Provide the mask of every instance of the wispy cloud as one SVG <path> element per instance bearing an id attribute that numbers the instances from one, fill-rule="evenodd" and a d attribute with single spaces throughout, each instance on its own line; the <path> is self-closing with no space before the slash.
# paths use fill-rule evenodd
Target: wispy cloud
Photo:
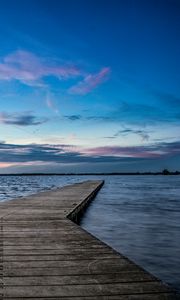
<path id="1" fill-rule="evenodd" d="M 79 80 L 79 78 L 83 78 L 82 80 L 67 90 L 70 93 L 75 94 L 79 94 L 83 95 L 88 93 L 99 85 L 107 79 L 110 72 L 110 68 L 102 68 L 100 72 L 96 74 L 91 74 L 87 71 L 83 70 L 75 64 L 68 62 L 59 63 L 59 61 L 45 57 L 40 57 L 28 51 L 18 50 L 0 59 L 0 81 L 7 81 L 16 80 L 22 83 L 30 86 L 43 87 L 48 87 L 44 79 L 49 76 L 55 77 L 61 80 L 76 78 Z M 52 106 L 52 100 L 47 100 L 49 106 Z"/>
<path id="2" fill-rule="evenodd" d="M 71 121 L 78 121 L 83 119 L 84 118 L 80 115 L 65 115 L 64 118 Z"/>
<path id="3" fill-rule="evenodd" d="M 113 121 L 114 123 L 114 118 L 110 116 L 97 116 L 93 115 L 91 116 L 87 116 L 79 114 L 74 114 L 76 115 L 64 115 L 64 118 L 68 120 L 75 121 L 81 121 L 79 120 L 85 121 L 89 121 L 104 122 Z"/>
<path id="4" fill-rule="evenodd" d="M 77 67 L 70 64 L 66 64 L 60 65 L 58 63 L 54 64 L 47 58 L 41 58 L 31 52 L 19 50 L 12 53 L 3 58 L 2 59 L 0 65 L 0 80 L 17 80 L 25 84 L 39 86 L 44 85 L 42 81 L 43 77 L 52 76 L 56 77 L 59 79 L 66 79 L 82 75 L 82 71 Z"/>
<path id="5" fill-rule="evenodd" d="M 122 135 L 135 134 L 141 137 L 142 141 L 147 141 L 150 136 L 150 132 L 144 129 L 144 127 L 149 126 L 163 124 L 179 124 L 180 118 L 180 114 L 177 109 L 173 111 L 169 110 L 167 111 L 160 107 L 160 108 L 155 107 L 152 105 L 137 103 L 131 103 L 123 101 L 116 107 L 112 108 L 108 111 L 104 112 L 100 110 L 97 110 L 94 115 L 89 115 L 89 112 L 85 112 L 81 114 L 77 114 L 75 119 L 74 115 L 67 115 L 64 118 L 76 121 L 82 120 L 83 121 L 91 121 L 103 123 L 107 122 L 120 124 L 122 127 L 122 124 L 126 124 L 127 128 L 122 129 L 117 135 Z M 117 138 L 112 136 L 108 138 Z"/>
<path id="6" fill-rule="evenodd" d="M 74 119 L 74 121 L 82 120 L 87 121 L 103 122 L 120 123 L 128 124 L 128 128 L 121 132 L 121 134 L 128 134 L 132 133 L 141 135 L 141 138 L 148 139 L 148 137 L 143 130 L 134 130 L 134 133 L 129 126 L 142 127 L 149 124 L 153 124 L 161 122 L 161 123 L 176 119 L 177 121 L 177 117 L 170 113 L 166 113 L 162 110 L 147 104 L 134 103 L 130 103 L 123 101 L 118 106 L 113 108 L 104 114 L 98 111 L 97 114 L 91 115 L 78 115 L 78 118 Z M 69 120 L 71 117 L 69 114 Z"/>
<path id="7" fill-rule="evenodd" d="M 11 114 L 4 112 L 0 112 L 0 123 L 8 125 L 28 126 L 31 126 L 40 125 L 48 121 L 48 119 L 46 118 L 39 118 L 34 115 L 30 112 L 16 113 Z"/>
<path id="8" fill-rule="evenodd" d="M 74 94 L 83 95 L 87 94 L 97 87 L 99 85 L 108 79 L 108 75 L 110 74 L 110 68 L 106 67 L 107 68 L 103 68 L 99 73 L 95 74 L 91 74 L 87 75 L 84 79 L 75 85 L 70 88 L 69 91 L 70 94 Z"/>
<path id="9" fill-rule="evenodd" d="M 146 158 L 154 158 L 167 157 L 165 156 L 180 154 L 180 141 L 175 141 L 177 142 L 166 143 L 168 142 L 157 143 L 144 146 L 112 146 L 96 147 L 83 150 L 86 155 L 95 156 L 95 157 L 100 156 L 108 157 L 110 156 L 115 157 L 119 157 Z"/>
<path id="10" fill-rule="evenodd" d="M 99 147 L 86 149 L 85 152 L 86 155 L 97 156 L 110 157 L 108 156 L 117 157 L 124 157 L 143 158 L 156 158 L 160 157 L 163 153 L 161 153 L 154 147 L 148 147 L 138 146 L 130 147 L 132 146 L 127 147 L 115 146 L 106 146 L 102 147 Z"/>
<path id="11" fill-rule="evenodd" d="M 14 163 L 8 162 L 10 163 L 6 162 L 0 162 L 0 170 L 2 168 L 6 168 L 16 165 L 16 163 Z"/>
<path id="12" fill-rule="evenodd" d="M 53 97 L 48 94 L 46 98 L 46 103 L 47 107 L 51 109 L 51 110 L 57 114 L 59 113 L 59 110 L 56 105 L 53 99 L 51 98 Z"/>
<path id="13" fill-rule="evenodd" d="M 149 137 L 149 133 L 147 131 L 140 129 L 136 130 L 138 129 L 128 128 L 124 128 L 126 129 L 119 130 L 116 134 L 115 132 L 114 137 L 122 136 L 120 135 L 126 136 L 130 134 L 134 134 L 140 136 L 143 142 L 144 141 L 148 141 L 150 136 Z"/>
<path id="14" fill-rule="evenodd" d="M 18 163 L 20 164 L 23 163 L 40 162 L 45 163 L 63 163 L 67 164 L 76 163 L 111 162 L 130 161 L 133 159 L 158 159 L 180 154 L 180 141 L 166 143 L 165 142 L 142 146 L 129 146 L 125 147 L 121 146 L 109 146 L 89 148 L 77 147 L 72 145 L 62 144 L 55 145 L 45 144 L 38 144 L 20 145 L 12 144 L 0 143 L 0 153 L 1 151 L 0 162 L 1 164 Z"/>

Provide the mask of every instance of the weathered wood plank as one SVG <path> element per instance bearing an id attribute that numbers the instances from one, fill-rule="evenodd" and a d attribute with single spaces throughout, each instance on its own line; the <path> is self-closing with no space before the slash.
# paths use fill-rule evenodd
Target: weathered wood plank
<path id="1" fill-rule="evenodd" d="M 11 256 L 4 255 L 3 258 L 3 262 L 21 262 L 32 261 L 30 262 L 36 261 L 34 262 L 43 261 L 58 261 L 81 260 L 86 260 L 90 256 L 92 260 L 98 260 L 113 259 L 114 257 L 114 253 L 108 254 L 100 253 L 100 255 L 97 253 L 89 253 L 89 256 L 88 255 L 88 253 L 84 253 L 84 252 L 80 254 L 76 254 L 74 253 L 70 254 L 48 255 L 50 254 L 45 255 L 41 253 L 40 255 L 18 255 L 14 256 L 10 255 Z"/>
<path id="2" fill-rule="evenodd" d="M 56 297 L 47 297 L 29 298 L 31 297 L 21 298 L 13 297 L 8 298 L 4 297 L 5 300 L 20 300 L 24 299 L 29 300 L 39 300 L 37 299 L 44 300 L 60 300 L 58 299 L 65 300 L 175 300 L 177 299 L 175 295 L 172 295 L 168 293 L 159 293 L 155 294 L 146 294 L 126 295 L 116 295 L 118 296 L 107 295 L 99 296 L 101 295 L 95 296 L 88 296 L 68 297 L 60 297 L 62 298 Z"/>
<path id="3" fill-rule="evenodd" d="M 99 181 L 89 181 L 82 183 L 76 184 L 51 191 L 41 192 L 37 194 L 26 198 L 16 199 L 7 203 L 0 204 L 1 229 L 0 238 L 0 299 L 4 300 L 39 299 L 53 300 L 58 299 L 75 300 L 82 299 L 97 300 L 105 299 L 109 300 L 113 299 L 126 300 L 166 300 L 177 299 L 173 291 L 150 274 L 88 233 L 71 221 L 77 219 L 79 215 L 87 204 L 94 196 L 103 183 Z"/>
<path id="4" fill-rule="evenodd" d="M 119 283 L 124 282 L 128 283 L 133 282 L 150 281 L 154 281 L 153 277 L 147 273 L 142 271 L 137 272 L 112 273 L 104 275 L 100 274 L 76 275 L 64 276 L 66 275 L 58 276 L 27 276 L 19 277 L 21 276 L 13 277 L 4 277 L 4 285 L 13 286 L 20 286 L 27 285 L 25 286 L 38 285 L 67 285 L 80 284 L 82 284 L 80 285 L 92 283 L 90 284 L 105 283 Z"/>
<path id="5" fill-rule="evenodd" d="M 42 287 L 37 285 L 17 287 L 13 286 L 4 286 L 3 291 L 4 296 L 9 297 L 15 296 L 16 297 L 27 297 L 27 295 L 30 297 L 68 297 L 66 296 L 73 297 L 83 296 L 90 295 L 88 296 L 119 295 L 125 295 L 123 294 L 129 295 L 133 293 L 136 294 L 141 294 L 150 292 L 153 293 L 160 293 L 166 289 L 163 285 L 162 287 L 158 282 L 143 282 L 143 287 L 141 283 L 135 283 L 119 283 L 107 284 L 109 283 L 103 284 L 92 284 L 82 285 L 78 284 L 72 285 L 47 285 Z M 167 291 L 168 293 L 168 288 Z"/>

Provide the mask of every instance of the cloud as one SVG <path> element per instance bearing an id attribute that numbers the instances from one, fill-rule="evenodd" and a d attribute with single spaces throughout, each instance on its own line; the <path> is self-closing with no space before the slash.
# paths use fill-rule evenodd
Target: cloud
<path id="1" fill-rule="evenodd" d="M 48 121 L 48 119 L 46 118 L 38 118 L 31 113 L 30 112 L 16 113 L 11 114 L 4 112 L 0 112 L 0 123 L 8 125 L 12 125 L 27 126 L 31 126 L 40 125 Z"/>
<path id="2" fill-rule="evenodd" d="M 74 118 L 74 121 L 80 121 L 78 120 L 86 121 L 103 122 L 101 123 L 109 122 L 111 123 L 126 124 L 128 127 L 126 131 L 123 131 L 120 133 L 124 135 L 129 134 L 135 134 L 140 136 L 143 141 L 147 141 L 149 138 L 149 133 L 141 129 L 148 125 L 153 126 L 151 125 L 168 124 L 179 124 L 180 120 L 180 111 L 178 114 L 178 109 L 173 110 L 166 110 L 161 107 L 156 107 L 152 105 L 139 103 L 130 103 L 122 100 L 118 107 L 109 108 L 109 112 L 105 111 L 103 114 L 103 110 L 97 110 L 95 115 L 87 115 L 85 110 L 84 114 L 78 114 L 78 118 Z M 136 130 L 131 129 L 132 126 L 141 128 Z M 71 115 L 65 117 L 71 119 Z M 87 113 L 89 114 L 89 110 Z M 108 137 L 111 138 L 113 137 Z"/>
<path id="3" fill-rule="evenodd" d="M 16 80 L 22 83 L 30 86 L 41 87 L 45 88 L 47 86 L 44 80 L 46 77 L 51 76 L 58 78 L 60 80 L 70 79 L 82 77 L 83 78 L 80 82 L 71 87 L 68 91 L 72 94 L 79 94 L 83 95 L 88 93 L 100 84 L 106 80 L 110 72 L 110 68 L 102 68 L 100 72 L 96 74 L 90 74 L 77 66 L 71 63 L 64 62 L 60 64 L 60 63 L 52 59 L 45 57 L 40 57 L 28 51 L 18 50 L 0 59 L 0 80 L 7 81 Z M 52 100 L 47 100 L 50 107 Z"/>
<path id="4" fill-rule="evenodd" d="M 84 79 L 75 85 L 70 88 L 69 91 L 70 94 L 84 95 L 89 93 L 99 85 L 108 79 L 108 75 L 110 74 L 110 68 L 107 67 L 102 69 L 101 70 L 99 73 L 95 74 L 91 74 L 87 75 Z"/>
<path id="5" fill-rule="evenodd" d="M 145 146 L 112 146 L 96 147 L 87 149 L 83 152 L 87 155 L 98 156 L 102 156 L 107 157 L 105 156 L 118 157 L 145 158 L 158 158 L 167 156 L 172 155 L 180 154 L 180 141 L 176 141 L 176 142 L 169 143 L 165 142 L 147 145 Z"/>
<path id="6" fill-rule="evenodd" d="M 48 108 L 49 108 L 57 114 L 59 113 L 59 111 L 53 99 L 48 96 L 46 98 L 46 104 Z"/>
<path id="7" fill-rule="evenodd" d="M 25 84 L 35 86 L 39 86 L 44 85 L 42 81 L 43 77 L 52 76 L 56 77 L 59 79 L 66 79 L 71 78 L 82 75 L 82 71 L 78 67 L 68 64 L 59 65 L 59 64 L 52 63 L 52 61 L 46 58 L 41 58 L 31 52 L 19 50 L 12 53 L 3 58 L 0 64 L 0 80 L 6 80 L 8 81 L 13 80 L 17 80 Z"/>
<path id="8" fill-rule="evenodd" d="M 0 162 L 0 170 L 1 168 L 5 168 L 15 165 L 12 163 Z"/>
<path id="9" fill-rule="evenodd" d="M 74 118 L 74 121 L 82 120 L 85 121 L 106 122 L 116 123 L 120 123 L 133 124 L 139 127 L 139 126 L 143 126 L 147 124 L 150 124 L 160 122 L 164 122 L 168 120 L 168 118 L 161 109 L 157 109 L 154 107 L 149 105 L 141 104 L 130 103 L 123 101 L 122 101 L 119 106 L 119 107 L 112 109 L 104 114 L 99 114 L 99 110 L 97 115 L 79 115 L 78 113 L 78 118 Z M 145 132 L 141 130 L 138 131 L 133 133 L 140 134 L 143 139 L 143 132 L 144 134 L 144 139 L 148 139 L 148 136 L 145 136 Z M 71 119 L 71 115 L 67 116 L 65 117 Z M 126 132 L 126 133 L 130 133 L 131 132 Z M 125 134 L 125 132 L 121 132 L 123 133 Z"/>
<path id="10" fill-rule="evenodd" d="M 20 145 L 10 144 L 6 144 L 2 143 L 4 144 L 0 144 L 0 150 L 1 154 L 0 158 L 0 162 L 7 163 L 20 163 L 31 162 L 35 161 L 42 162 L 64 163 L 68 164 L 75 163 L 94 162 L 98 161 L 99 162 L 104 161 L 104 159 L 100 157 L 98 158 L 90 157 L 81 153 L 82 149 L 78 147 L 71 145 L 57 144 L 59 145 L 40 144 Z M 117 159 L 109 157 L 108 161 L 114 161 Z"/>
<path id="11" fill-rule="evenodd" d="M 92 116 L 94 115 L 90 116 L 85 116 L 78 114 L 74 115 L 64 115 L 64 118 L 72 121 L 77 121 L 81 120 L 86 121 L 94 121 L 101 122 L 114 121 L 114 118 L 110 116 L 94 116 L 96 115 Z"/>
<path id="12" fill-rule="evenodd" d="M 157 158 L 161 156 L 161 155 L 157 150 L 156 148 L 150 147 L 137 146 L 131 147 L 132 146 L 127 147 L 115 146 L 104 146 L 106 147 L 101 147 L 86 149 L 85 152 L 86 155 L 98 156 L 102 156 L 104 157 L 108 156 L 115 157 L 122 157 L 143 158 Z"/>
<path id="13" fill-rule="evenodd" d="M 117 137 L 121 135 L 125 136 L 130 134 L 134 134 L 140 136 L 143 142 L 144 141 L 148 141 L 150 136 L 149 135 L 147 132 L 148 131 L 142 130 L 138 130 L 130 128 L 126 128 L 122 130 L 120 130 L 113 136 L 116 137 Z"/>
<path id="14" fill-rule="evenodd" d="M 126 146 L 128 147 L 120 146 L 112 146 L 96 147 L 86 148 L 65 144 L 49 145 L 51 144 L 37 144 L 21 145 L 0 143 L 0 163 L 6 164 L 12 164 L 17 163 L 17 164 L 37 162 L 46 163 L 59 163 L 66 164 L 79 163 L 77 164 L 86 163 L 102 163 L 129 162 L 137 159 L 141 160 L 148 159 L 155 159 L 164 158 L 168 156 L 180 155 L 180 141 L 175 142 L 165 142 L 159 143 L 143 146 Z"/>
<path id="15" fill-rule="evenodd" d="M 63 117 L 66 119 L 72 121 L 77 121 L 82 119 L 82 116 L 80 115 L 67 115 Z"/>

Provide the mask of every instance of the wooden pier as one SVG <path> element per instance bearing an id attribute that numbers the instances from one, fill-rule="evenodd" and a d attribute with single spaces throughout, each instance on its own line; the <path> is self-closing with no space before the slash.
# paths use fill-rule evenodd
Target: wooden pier
<path id="1" fill-rule="evenodd" d="M 43 192 L 24 198 L 17 199 L 0 204 L 1 231 L 0 232 L 0 300 L 14 300 L 20 299 L 33 300 L 37 299 L 52 300 L 62 299 L 67 300 L 102 300 L 168 300 L 177 299 L 176 295 L 171 289 L 128 259 L 88 233 L 75 223 L 84 208 L 92 199 L 101 187 L 103 183 L 102 181 L 88 181 L 64 187 L 56 190 Z"/>

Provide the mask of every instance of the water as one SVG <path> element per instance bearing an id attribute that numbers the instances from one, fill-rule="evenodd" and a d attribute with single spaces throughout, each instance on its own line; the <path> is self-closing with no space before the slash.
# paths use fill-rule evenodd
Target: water
<path id="1" fill-rule="evenodd" d="M 99 193 L 86 212 L 82 221 L 81 226 L 88 231 L 131 259 L 162 280 L 180 291 L 180 176 L 112 176 L 107 178 L 104 187 Z"/>
<path id="2" fill-rule="evenodd" d="M 55 176 L 57 175 L 51 176 L 6 176 L 1 175 L 0 178 L 0 202 L 3 201 L 10 200 L 14 198 L 26 196 L 45 190 L 52 189 L 59 187 L 76 182 L 83 181 L 84 179 L 79 177 L 71 176 Z"/>
<path id="3" fill-rule="evenodd" d="M 180 291 L 180 193 L 180 176 L 60 176 L 0 176 L 0 201 L 5 201 L 17 197 L 25 196 L 36 193 L 42 190 L 51 189 L 65 185 L 90 179 L 105 179 L 105 184 L 87 210 L 82 220 L 81 225 L 85 229 L 134 261 L 164 281 L 170 284 L 175 288 Z"/>

